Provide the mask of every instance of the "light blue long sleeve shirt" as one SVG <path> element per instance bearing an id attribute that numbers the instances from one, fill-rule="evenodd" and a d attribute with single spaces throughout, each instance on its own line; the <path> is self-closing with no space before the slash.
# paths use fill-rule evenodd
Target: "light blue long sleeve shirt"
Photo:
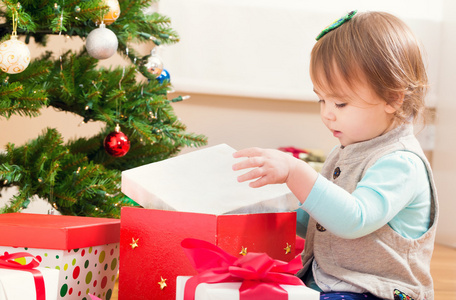
<path id="1" fill-rule="evenodd" d="M 429 226 L 431 203 L 429 178 L 424 163 L 417 155 L 407 151 L 397 151 L 383 157 L 367 170 L 365 175 L 351 194 L 320 175 L 306 200 L 297 211 L 297 232 L 300 237 L 305 237 L 309 215 L 328 230 L 342 238 L 352 239 L 364 236 L 371 233 L 387 224 L 394 230 L 404 237 L 410 239 L 416 239 L 426 232 Z"/>

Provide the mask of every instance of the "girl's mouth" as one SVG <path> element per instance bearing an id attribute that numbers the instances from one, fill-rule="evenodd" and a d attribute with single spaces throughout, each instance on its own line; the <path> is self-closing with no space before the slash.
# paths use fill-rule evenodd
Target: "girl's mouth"
<path id="1" fill-rule="evenodd" d="M 333 132 L 333 136 L 337 138 L 341 136 L 340 135 L 343 133 L 340 131 L 334 130 Z"/>

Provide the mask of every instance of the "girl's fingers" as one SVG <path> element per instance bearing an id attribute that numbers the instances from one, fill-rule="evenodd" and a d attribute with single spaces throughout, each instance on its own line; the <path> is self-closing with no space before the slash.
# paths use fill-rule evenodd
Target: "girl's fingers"
<path id="1" fill-rule="evenodd" d="M 255 181 L 249 183 L 249 186 L 253 188 L 257 188 L 262 187 L 268 184 L 266 177 L 265 175 L 264 177 L 262 177 Z"/>
<path id="2" fill-rule="evenodd" d="M 244 174 L 237 177 L 238 182 L 242 182 L 255 179 L 260 177 L 263 176 L 261 168 L 256 168 Z"/>
<path id="3" fill-rule="evenodd" d="M 236 158 L 245 157 L 249 157 L 260 156 L 262 152 L 260 151 L 263 151 L 259 148 L 255 147 L 251 148 L 247 148 L 242 150 L 236 151 L 238 152 L 233 153 L 233 157 Z"/>
<path id="4" fill-rule="evenodd" d="M 265 163 L 265 157 L 263 157 L 264 153 L 263 149 L 259 148 L 247 148 L 233 153 L 233 158 L 239 158 L 246 157 L 246 159 L 237 163 L 233 164 L 232 169 L 235 171 L 245 169 L 253 169 L 246 173 L 237 177 L 238 182 L 243 182 L 253 180 L 255 180 L 249 183 L 249 187 L 256 188 L 264 186 L 268 184 L 263 167 Z"/>
<path id="5" fill-rule="evenodd" d="M 258 168 L 238 177 L 238 182 L 242 182 L 251 180 L 255 180 L 249 183 L 249 186 L 253 188 L 258 188 L 266 185 L 269 184 L 267 177 L 268 176 L 263 176 L 262 173 L 261 169 Z"/>
<path id="6" fill-rule="evenodd" d="M 251 157 L 249 158 L 244 160 L 233 165 L 232 168 L 234 171 L 243 169 L 261 167 L 264 163 L 264 159 L 261 157 Z"/>

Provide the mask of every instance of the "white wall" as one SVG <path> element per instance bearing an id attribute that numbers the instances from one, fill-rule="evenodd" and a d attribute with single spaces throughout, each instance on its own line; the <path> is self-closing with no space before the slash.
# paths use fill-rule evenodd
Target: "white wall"
<path id="1" fill-rule="evenodd" d="M 242 97 L 198 94 L 190 94 L 191 98 L 181 103 L 174 104 L 175 111 L 180 118 L 187 126 L 189 131 L 204 133 L 208 138 L 208 146 L 225 143 L 237 149 L 254 146 L 269 148 L 277 148 L 283 146 L 291 146 L 314 149 L 320 149 L 326 154 L 333 148 L 337 141 L 329 134 L 320 120 L 319 111 L 319 105 L 315 102 L 279 101 L 267 99 Z"/>
<path id="2" fill-rule="evenodd" d="M 443 32 L 441 47 L 441 70 L 439 78 L 439 99 L 437 103 L 437 110 L 436 133 L 434 156 L 433 162 L 435 178 L 440 200 L 440 219 L 437 238 L 438 242 L 456 247 L 456 202 L 455 198 L 456 174 L 456 157 L 455 153 L 456 145 L 456 99 L 454 87 L 455 83 L 456 57 L 455 59 L 456 43 L 456 2 L 452 0 L 444 0 L 444 16 L 442 26 Z"/>
<path id="3" fill-rule="evenodd" d="M 308 72 L 310 53 L 318 33 L 330 23 L 349 11 L 356 9 L 360 11 L 373 10 L 381 10 L 390 12 L 404 19 L 415 32 L 427 49 L 429 56 L 429 75 L 433 84 L 439 71 L 438 56 L 440 40 L 441 0 L 389 0 L 377 1 L 353 0 L 320 2 L 316 1 L 288 0 L 279 1 L 275 0 L 166 0 L 159 3 L 160 11 L 171 17 L 173 26 L 181 37 L 180 43 L 171 47 L 165 46 L 160 47 L 159 51 L 177 89 L 197 93 L 220 94 L 253 97 L 307 101 L 316 99 Z M 427 100 L 430 105 L 434 105 L 436 98 L 435 90 L 432 90 Z"/>

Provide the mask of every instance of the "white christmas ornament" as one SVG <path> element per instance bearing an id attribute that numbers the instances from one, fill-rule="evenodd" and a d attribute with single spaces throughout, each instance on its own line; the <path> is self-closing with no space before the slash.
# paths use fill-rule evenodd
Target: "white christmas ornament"
<path id="1" fill-rule="evenodd" d="M 106 59 L 110 57 L 116 53 L 118 45 L 118 41 L 116 36 L 111 30 L 107 29 L 105 24 L 101 23 L 99 28 L 92 30 L 87 37 L 86 42 L 86 48 L 89 55 L 97 59 Z"/>
<path id="2" fill-rule="evenodd" d="M 19 73 L 25 70 L 30 63 L 31 55 L 29 50 L 25 43 L 18 40 L 16 35 L 12 35 L 10 40 L 4 42 L 0 44 L 0 67 L 2 71 L 10 74 L 14 74 Z"/>

